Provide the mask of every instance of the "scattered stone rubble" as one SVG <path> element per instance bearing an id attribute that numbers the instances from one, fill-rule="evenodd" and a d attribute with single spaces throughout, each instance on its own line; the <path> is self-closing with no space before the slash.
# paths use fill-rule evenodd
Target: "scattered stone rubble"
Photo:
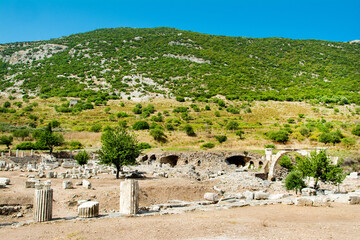
<path id="1" fill-rule="evenodd" d="M 360 204 L 360 194 L 359 185 L 360 173 L 354 172 L 347 176 L 340 188 L 320 183 L 320 189 L 303 188 L 301 196 L 291 195 L 284 191 L 283 183 L 279 181 L 269 181 L 262 171 L 267 160 L 254 154 L 225 152 L 227 153 L 178 153 L 168 152 L 157 154 L 149 154 L 138 157 L 138 165 L 125 168 L 119 176 L 129 180 L 123 181 L 120 191 L 120 211 L 118 215 L 110 213 L 104 217 L 112 217 L 124 215 L 136 215 L 173 214 L 191 211 L 204 211 L 220 209 L 228 209 L 238 207 L 274 204 L 281 204 L 311 207 L 326 207 L 334 203 Z M 65 179 L 62 183 L 63 189 L 73 189 L 75 185 L 85 189 L 94 189 L 89 179 L 98 177 L 98 174 L 116 174 L 114 167 L 99 165 L 95 157 L 83 166 L 78 165 L 74 160 L 58 158 L 42 154 L 38 160 L 30 158 L 23 164 L 17 157 L 15 162 L 5 157 L 0 162 L 0 171 L 21 171 L 20 176 L 27 178 L 25 182 L 25 188 L 33 188 L 37 191 L 51 190 L 51 194 L 45 193 L 40 196 L 46 196 L 45 200 L 37 199 L 39 203 L 48 199 L 47 202 L 52 201 L 52 192 L 49 181 L 54 178 Z M 193 181 L 206 181 L 214 184 L 214 192 L 205 193 L 204 200 L 193 202 L 174 200 L 138 209 L 138 194 L 139 188 L 135 178 L 143 178 L 146 177 L 187 178 Z M 83 218 L 99 216 L 99 203 L 95 201 L 82 200 L 69 202 L 69 206 L 78 206 L 79 217 Z M 47 221 L 51 219 L 51 212 L 38 212 L 43 208 L 36 203 L 35 212 L 39 216 L 36 221 Z M 0 206 L 0 214 L 7 214 L 20 213 L 21 206 Z M 0 177 L 0 188 L 5 187 L 12 182 L 9 178 Z M 308 179 L 307 184 L 311 186 L 314 179 Z M 53 207 L 48 205 L 47 209 Z"/>

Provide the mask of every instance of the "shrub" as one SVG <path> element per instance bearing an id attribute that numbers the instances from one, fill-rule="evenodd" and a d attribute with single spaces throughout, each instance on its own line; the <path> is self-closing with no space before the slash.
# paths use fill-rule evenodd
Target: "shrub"
<path id="1" fill-rule="evenodd" d="M 157 113 L 159 114 L 157 116 L 153 116 L 152 115 L 151 120 L 157 122 L 162 122 L 163 120 L 161 113 Z"/>
<path id="2" fill-rule="evenodd" d="M 309 129 L 305 127 L 301 127 L 299 131 L 302 136 L 307 137 L 310 135 L 310 130 Z"/>
<path id="3" fill-rule="evenodd" d="M 319 141 L 326 144 L 329 143 L 333 143 L 333 144 L 341 142 L 341 140 L 343 137 L 342 133 L 338 130 L 330 133 L 322 133 L 319 137 Z"/>
<path id="4" fill-rule="evenodd" d="M 223 135 L 216 135 L 214 136 L 216 140 L 220 143 L 222 143 L 226 141 L 227 140 L 227 136 Z"/>
<path id="5" fill-rule="evenodd" d="M 271 140 L 281 143 L 286 143 L 289 139 L 289 134 L 288 132 L 283 130 L 278 130 L 280 131 L 275 131 L 269 132 L 268 136 Z"/>
<path id="6" fill-rule="evenodd" d="M 301 173 L 297 171 L 293 171 L 289 173 L 285 180 L 285 186 L 287 190 L 295 190 L 297 194 L 298 190 L 302 191 L 301 190 L 301 189 L 306 187 L 306 185 L 304 181 Z"/>
<path id="7" fill-rule="evenodd" d="M 233 114 L 238 114 L 241 112 L 239 111 L 240 110 L 230 107 L 226 109 L 228 113 L 229 112 Z"/>
<path id="8" fill-rule="evenodd" d="M 289 170 L 290 171 L 292 171 L 294 169 L 294 165 L 293 165 L 291 160 L 290 157 L 286 156 L 284 156 L 280 159 L 279 164 L 280 166 L 285 168 Z"/>
<path id="9" fill-rule="evenodd" d="M 135 130 L 143 130 L 148 129 L 150 128 L 149 124 L 145 121 L 138 121 L 134 123 L 133 128 Z"/>
<path id="10" fill-rule="evenodd" d="M 155 108 L 152 104 L 148 104 L 144 109 L 143 107 L 143 112 L 147 112 L 147 113 L 151 114 L 155 112 Z"/>
<path id="11" fill-rule="evenodd" d="M 119 112 L 115 115 L 119 118 L 124 118 L 130 116 L 126 113 L 124 112 Z"/>
<path id="12" fill-rule="evenodd" d="M 189 121 L 191 119 L 187 112 L 182 112 L 181 114 L 181 118 L 185 121 Z"/>
<path id="13" fill-rule="evenodd" d="M 127 122 L 124 120 L 120 120 L 119 119 L 118 124 L 121 128 L 127 128 Z"/>
<path id="14" fill-rule="evenodd" d="M 150 134 L 154 139 L 155 141 L 162 142 L 166 142 L 166 140 L 167 136 L 166 136 L 161 128 L 156 127 L 156 128 L 150 130 Z"/>
<path id="15" fill-rule="evenodd" d="M 79 165 L 83 165 L 87 164 L 88 161 L 90 157 L 88 153 L 86 151 L 82 151 L 80 152 L 74 157 L 77 162 Z"/>
<path id="16" fill-rule="evenodd" d="M 142 109 L 137 107 L 134 107 L 132 110 L 133 113 L 136 114 L 141 114 L 142 113 Z"/>
<path id="17" fill-rule="evenodd" d="M 353 135 L 360 136 L 360 124 L 357 125 L 353 128 L 351 132 Z"/>
<path id="18" fill-rule="evenodd" d="M 36 147 L 35 143 L 31 142 L 23 142 L 21 143 L 17 145 L 16 144 L 16 149 L 21 150 L 29 150 L 34 149 L 35 151 Z"/>
<path id="19" fill-rule="evenodd" d="M 144 142 L 143 142 L 138 144 L 138 147 L 140 150 L 145 149 L 149 149 L 153 147 L 148 143 Z"/>
<path id="20" fill-rule="evenodd" d="M 219 111 L 215 111 L 215 113 L 214 113 L 216 117 L 220 117 L 220 112 Z"/>
<path id="21" fill-rule="evenodd" d="M 232 121 L 229 122 L 226 127 L 227 130 L 237 130 L 239 125 L 239 123 L 237 122 L 232 120 Z"/>
<path id="22" fill-rule="evenodd" d="M 5 108 L 9 108 L 11 105 L 12 104 L 8 101 L 6 101 L 5 103 L 4 101 L 3 107 Z"/>
<path id="23" fill-rule="evenodd" d="M 91 131 L 89 132 L 100 132 L 102 130 L 102 126 L 99 124 L 93 124 L 95 125 L 91 126 L 89 130 Z"/>
<path id="24" fill-rule="evenodd" d="M 206 105 L 205 108 L 206 111 L 210 111 L 211 109 L 209 105 Z"/>
<path id="25" fill-rule="evenodd" d="M 203 144 L 202 143 L 201 148 L 207 148 L 208 149 L 216 147 L 215 146 L 215 144 L 210 142 L 208 143 Z"/>
<path id="26" fill-rule="evenodd" d="M 80 143 L 82 142 L 76 141 L 71 141 L 67 144 L 72 148 L 70 149 L 80 149 L 84 146 Z"/>
<path id="27" fill-rule="evenodd" d="M 168 131 L 172 131 L 175 130 L 174 126 L 171 124 L 166 124 L 166 128 Z"/>
<path id="28" fill-rule="evenodd" d="M 267 144 L 266 143 L 265 148 L 269 148 L 276 149 L 276 146 L 273 144 Z"/>
<path id="29" fill-rule="evenodd" d="M 107 107 L 104 109 L 105 113 L 109 113 L 111 110 L 111 108 L 109 107 Z"/>
<path id="30" fill-rule="evenodd" d="M 341 141 L 344 146 L 348 149 L 349 149 L 354 146 L 355 146 L 356 142 L 356 139 L 348 137 L 349 138 L 343 138 Z"/>
<path id="31" fill-rule="evenodd" d="M 177 96 L 176 99 L 176 101 L 181 102 L 185 102 L 185 98 L 180 96 Z"/>
<path id="32" fill-rule="evenodd" d="M 181 106 L 179 107 L 178 107 L 174 109 L 173 110 L 174 113 L 187 112 L 188 112 L 188 107 L 185 107 Z"/>
<path id="33" fill-rule="evenodd" d="M 184 130 L 187 135 L 190 136 L 194 136 L 196 135 L 192 126 L 188 124 L 184 126 Z"/>
<path id="34" fill-rule="evenodd" d="M 290 125 L 291 124 L 295 123 L 295 119 L 289 118 L 291 119 L 287 119 L 287 121 Z"/>

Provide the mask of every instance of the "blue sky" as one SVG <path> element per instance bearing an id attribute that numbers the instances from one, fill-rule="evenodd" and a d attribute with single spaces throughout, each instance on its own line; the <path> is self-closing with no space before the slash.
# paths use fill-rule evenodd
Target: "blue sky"
<path id="1" fill-rule="evenodd" d="M 180 29 L 218 35 L 254 37 L 282 37 L 296 39 L 318 39 L 336 41 L 345 41 L 360 39 L 360 0 L 293 0 L 187 0 L 178 1 L 174 0 L 96 0 L 0 0 L 0 43 L 21 41 L 44 40 L 65 36 L 70 34 L 94 30 L 99 28 L 132 27 L 140 28 L 157 27 L 172 27 Z"/>

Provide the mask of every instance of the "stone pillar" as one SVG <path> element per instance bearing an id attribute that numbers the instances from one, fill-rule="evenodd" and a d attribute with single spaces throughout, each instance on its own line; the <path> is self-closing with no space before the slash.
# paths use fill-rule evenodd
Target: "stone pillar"
<path id="1" fill-rule="evenodd" d="M 266 159 L 267 161 L 271 161 L 272 160 L 273 150 L 272 148 L 267 148 L 265 149 Z"/>
<path id="2" fill-rule="evenodd" d="M 33 156 L 33 149 L 31 149 L 31 156 Z"/>
<path id="3" fill-rule="evenodd" d="M 134 215 L 136 214 L 138 210 L 139 200 L 139 188 L 138 181 L 133 179 L 126 179 L 126 180 L 120 183 L 120 212 L 121 214 L 130 215 Z"/>
<path id="4" fill-rule="evenodd" d="M 19 150 L 17 148 L 16 153 L 16 157 L 19 157 Z"/>
<path id="5" fill-rule="evenodd" d="M 52 218 L 52 209 L 53 193 L 53 189 L 51 189 L 51 184 L 50 182 L 46 182 L 43 186 L 41 183 L 36 183 L 35 186 L 35 191 L 34 212 L 34 220 L 35 222 L 39 222 L 50 221 Z"/>
<path id="6" fill-rule="evenodd" d="M 9 157 L 11 157 L 11 150 L 9 150 Z"/>
<path id="7" fill-rule="evenodd" d="M 4 157 L 4 152 L 1 152 L 1 157 Z"/>

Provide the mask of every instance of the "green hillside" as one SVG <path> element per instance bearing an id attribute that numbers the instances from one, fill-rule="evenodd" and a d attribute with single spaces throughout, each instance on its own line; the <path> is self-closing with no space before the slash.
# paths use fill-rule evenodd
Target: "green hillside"
<path id="1" fill-rule="evenodd" d="M 0 45 L 0 90 L 11 95 L 37 95 L 43 98 L 54 96 L 65 97 L 79 97 L 94 102 L 119 97 L 128 98 L 150 94 L 167 97 L 181 96 L 203 100 L 221 94 L 229 99 L 256 100 L 302 101 L 308 99 L 329 103 L 360 103 L 360 44 L 314 40 L 295 40 L 279 38 L 255 38 L 216 36 L 168 28 L 135 29 L 129 28 L 118 28 L 114 29 L 101 29 L 90 32 L 72 35 L 47 41 L 21 42 Z"/>

